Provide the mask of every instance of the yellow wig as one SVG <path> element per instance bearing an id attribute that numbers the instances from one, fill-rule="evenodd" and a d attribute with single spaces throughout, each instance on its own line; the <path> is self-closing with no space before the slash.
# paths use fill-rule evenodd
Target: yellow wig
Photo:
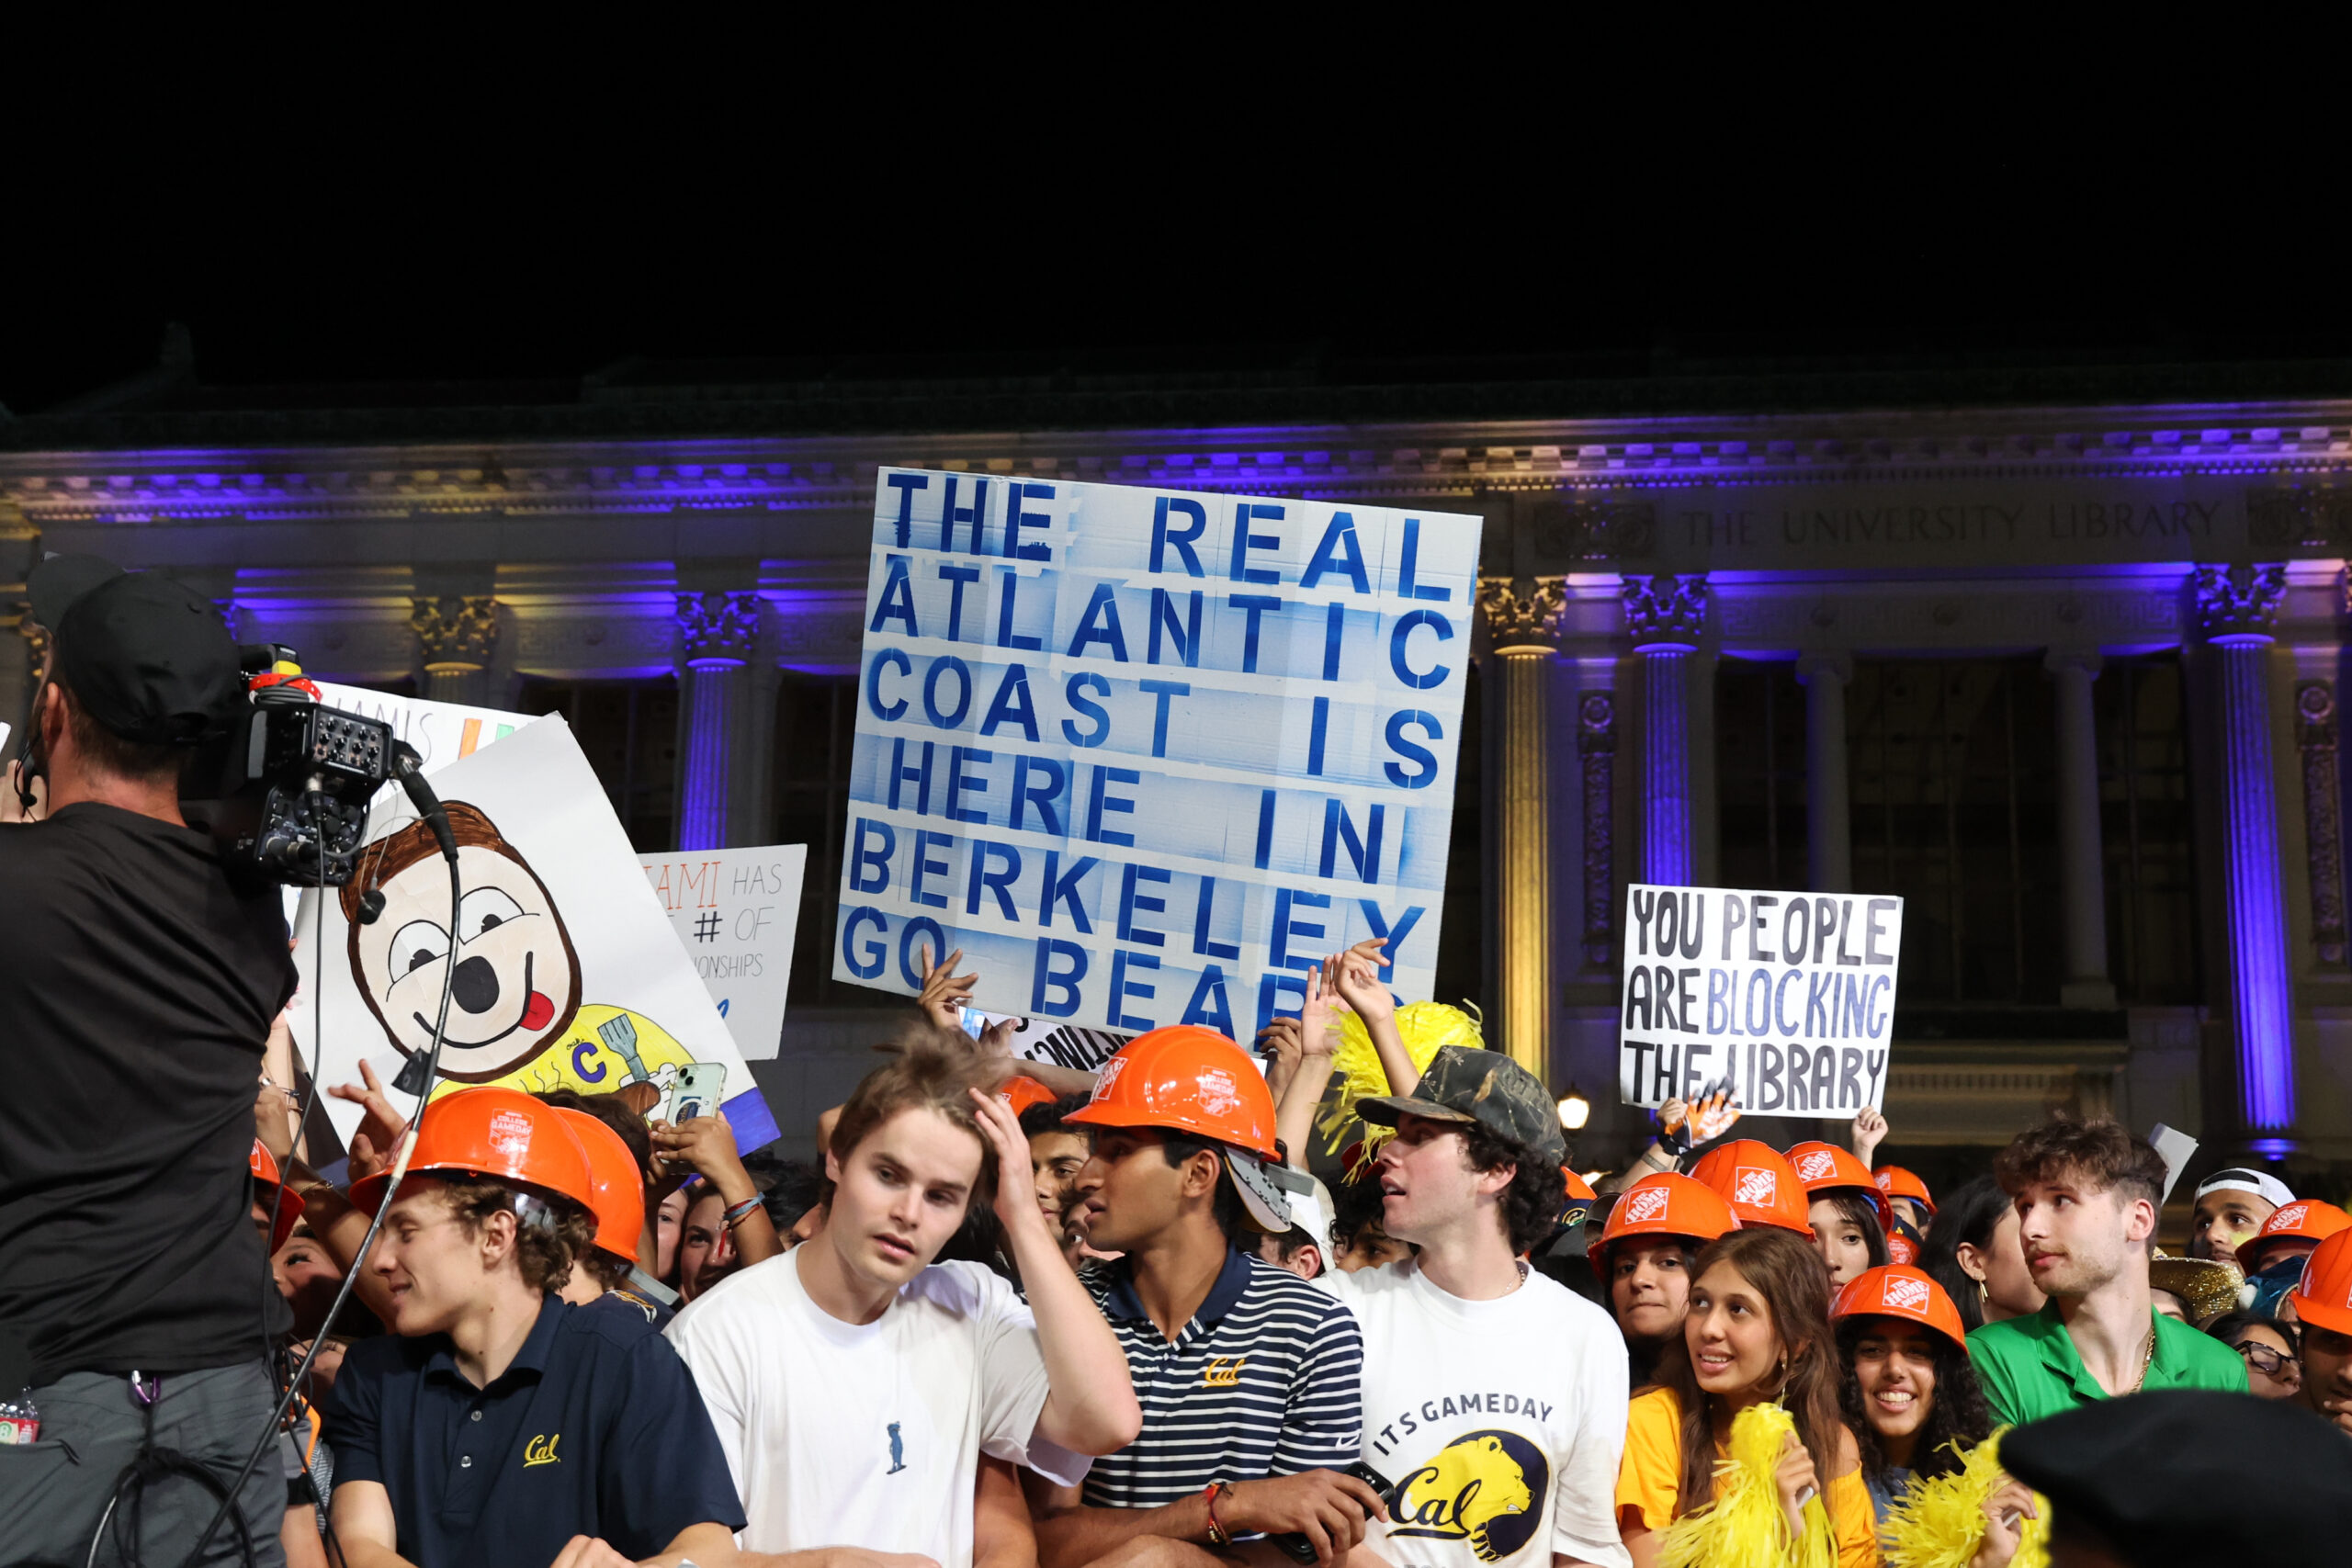
<path id="1" fill-rule="evenodd" d="M 1389 1095 L 1392 1090 L 1363 1020 L 1351 1010 L 1337 1015 L 1342 1038 L 1332 1057 L 1339 1095 L 1336 1108 L 1318 1124 L 1327 1140 L 1327 1152 L 1338 1152 L 1360 1099 Z M 1408 1056 L 1417 1070 L 1425 1071 L 1439 1049 L 1449 1044 L 1485 1049 L 1478 1020 L 1472 1012 L 1433 1001 L 1416 1001 L 1396 1009 L 1394 1019 Z M 1367 1127 L 1360 1167 L 1366 1167 L 1393 1129 Z"/>

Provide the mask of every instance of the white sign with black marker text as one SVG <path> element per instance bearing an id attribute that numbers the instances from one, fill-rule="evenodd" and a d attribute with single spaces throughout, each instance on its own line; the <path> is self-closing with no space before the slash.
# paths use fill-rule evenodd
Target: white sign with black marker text
<path id="1" fill-rule="evenodd" d="M 1669 1098 L 1692 1099 L 1708 1085 L 1727 1078 L 1739 1108 L 1753 1113 L 1849 1118 L 1863 1108 L 1883 1108 L 1902 932 L 1903 900 L 1890 897 L 1634 885 L 1629 890 L 1620 1020 L 1620 1090 L 1624 1103 L 1655 1108 Z"/>

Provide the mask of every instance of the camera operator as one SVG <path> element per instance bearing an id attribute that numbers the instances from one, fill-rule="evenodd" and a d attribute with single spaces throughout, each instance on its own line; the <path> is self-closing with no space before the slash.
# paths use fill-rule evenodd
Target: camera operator
<path id="1" fill-rule="evenodd" d="M 51 557 L 31 574 L 33 617 L 52 632 L 51 661 L 31 707 L 28 773 L 44 780 L 40 810 L 28 815 L 10 787 L 0 838 L 0 904 L 11 917 L 0 976 L 0 1055 L 9 1092 L 0 1096 L 0 1363 L 8 1395 L 28 1382 L 41 1422 L 38 1443 L 0 1447 L 0 1540 L 10 1561 L 84 1562 L 111 1497 L 123 1495 L 108 1530 L 149 1564 L 177 1564 L 209 1519 L 275 1404 L 265 1344 L 288 1324 L 249 1211 L 254 1089 L 270 1025 L 296 982 L 277 887 L 232 884 L 211 836 L 187 826 L 179 807 L 182 766 L 201 743 L 225 734 L 245 699 L 237 653 L 211 602 L 156 574 L 127 574 L 90 558 Z M 276 1465 L 256 1465 L 203 1561 L 277 1562 L 287 1486 Z"/>

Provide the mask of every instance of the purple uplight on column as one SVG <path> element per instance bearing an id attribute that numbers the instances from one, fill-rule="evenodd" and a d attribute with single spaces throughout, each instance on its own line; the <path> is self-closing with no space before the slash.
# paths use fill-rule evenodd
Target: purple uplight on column
<path id="1" fill-rule="evenodd" d="M 715 592 L 680 594 L 677 606 L 684 656 L 684 752 L 679 815 L 679 848 L 688 852 L 726 846 L 731 790 L 734 781 L 733 729 L 742 671 L 756 649 L 759 631 L 759 598 L 755 592 Z"/>
<path id="2" fill-rule="evenodd" d="M 1703 574 L 1679 578 L 1662 575 L 1625 577 L 1622 592 L 1628 629 L 1644 664 L 1644 723 L 1642 735 L 1640 880 L 1656 885 L 1688 885 L 1693 874 L 1689 681 L 1708 610 L 1708 587 Z"/>
<path id="3" fill-rule="evenodd" d="M 2239 1106 L 2244 1130 L 2281 1146 L 2296 1115 L 2286 924 L 2277 828 L 2277 806 L 2267 706 L 2267 668 L 2276 619 L 2286 589 L 2284 566 L 2271 565 L 2196 568 L 2193 581 L 2201 626 L 2219 668 L 2224 832 L 2222 851 L 2237 1044 Z"/>

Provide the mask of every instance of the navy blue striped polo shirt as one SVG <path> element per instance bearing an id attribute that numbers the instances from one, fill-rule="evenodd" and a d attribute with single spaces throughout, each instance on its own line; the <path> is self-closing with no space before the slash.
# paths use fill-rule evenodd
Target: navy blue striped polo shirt
<path id="1" fill-rule="evenodd" d="M 1142 1430 L 1134 1444 L 1094 1461 L 1081 1493 L 1086 1506 L 1145 1509 L 1174 1503 L 1219 1481 L 1230 1483 L 1351 1464 L 1361 1450 L 1361 1330 L 1349 1308 L 1307 1281 L 1235 1249 L 1197 1313 L 1170 1344 L 1143 1309 L 1125 1262 L 1111 1264 L 1089 1286 L 1121 1343 L 1142 1410 Z"/>

